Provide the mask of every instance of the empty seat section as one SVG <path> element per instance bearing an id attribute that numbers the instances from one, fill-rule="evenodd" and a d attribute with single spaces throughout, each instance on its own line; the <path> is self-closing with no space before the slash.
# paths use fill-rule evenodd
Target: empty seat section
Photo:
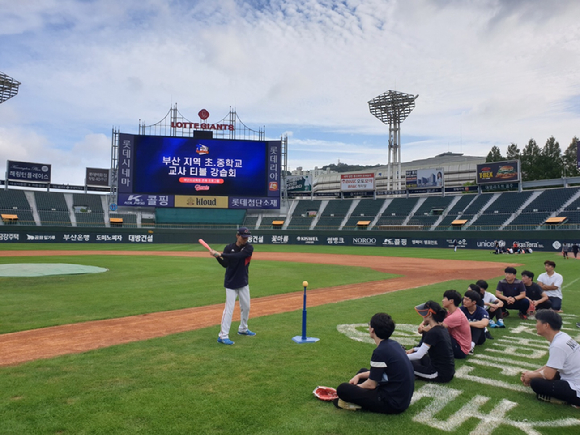
<path id="1" fill-rule="evenodd" d="M 498 214 L 483 214 L 479 216 L 477 220 L 472 223 L 469 229 L 474 230 L 478 229 L 489 230 L 496 230 L 513 215 L 510 213 L 500 213 Z"/>
<path id="2" fill-rule="evenodd" d="M 577 198 L 564 209 L 567 211 L 575 211 L 580 210 L 580 198 Z M 569 189 L 572 190 L 577 191 L 577 189 Z"/>
<path id="3" fill-rule="evenodd" d="M 560 217 L 567 217 L 568 219 L 564 225 L 569 224 L 579 224 L 580 222 L 580 210 L 565 210 L 557 215 Z"/>
<path id="4" fill-rule="evenodd" d="M 38 212 L 42 225 L 57 226 L 72 226 L 70 219 L 68 207 L 65 200 L 64 194 L 59 192 L 35 192 L 34 195 Z"/>
<path id="5" fill-rule="evenodd" d="M 498 214 L 507 213 L 511 214 L 517 211 L 522 205 L 532 194 L 532 192 L 504 192 L 484 211 L 483 215 L 492 214 Z"/>
<path id="6" fill-rule="evenodd" d="M 348 220 L 343 229 L 351 229 L 357 227 L 357 222 L 362 221 L 373 221 L 383 205 L 385 201 L 384 199 L 373 200 L 365 199 L 361 199 L 351 214 Z"/>
<path id="7" fill-rule="evenodd" d="M 441 229 L 450 227 L 452 222 L 457 219 L 459 215 L 469 204 L 473 200 L 475 195 L 462 195 L 455 205 L 447 212 L 447 216 L 445 216 L 436 228 Z"/>
<path id="8" fill-rule="evenodd" d="M 246 214 L 246 217 L 244 219 L 243 225 L 248 228 L 250 229 L 254 229 L 256 225 L 258 220 L 258 216 L 247 216 Z"/>
<path id="9" fill-rule="evenodd" d="M 267 217 L 263 217 L 261 221 L 260 228 L 263 229 L 271 229 L 274 221 L 283 222 L 285 222 L 286 218 L 285 216 L 281 216 L 275 217 L 269 216 Z"/>
<path id="10" fill-rule="evenodd" d="M 92 212 L 100 213 L 104 213 L 102 202 L 102 195 L 87 194 L 73 193 L 73 207 L 76 208 L 78 207 L 81 208 L 83 207 Z"/>
<path id="11" fill-rule="evenodd" d="M 290 229 L 309 229 L 311 224 L 313 220 L 317 215 L 320 209 L 321 201 L 319 200 L 300 200 L 296 206 L 292 215 L 291 220 L 287 228 Z"/>
<path id="12" fill-rule="evenodd" d="M 438 220 L 440 216 L 436 215 L 413 215 L 415 216 L 411 217 L 407 223 L 407 225 L 417 226 L 430 227 Z"/>
<path id="13" fill-rule="evenodd" d="M 330 200 L 324 210 L 316 226 L 317 229 L 338 229 L 340 226 L 352 204 L 352 200 Z"/>
<path id="14" fill-rule="evenodd" d="M 482 194 L 477 196 L 475 200 L 470 204 L 468 206 L 461 215 L 458 215 L 458 219 L 464 219 L 469 221 L 472 220 L 475 215 L 479 213 L 482 208 L 486 205 L 493 196 L 489 194 Z"/>
<path id="15" fill-rule="evenodd" d="M 4 190 L 3 187 L 0 191 L 0 210 L 31 210 L 30 204 L 26 198 L 24 191 L 18 190 Z"/>
<path id="16" fill-rule="evenodd" d="M 111 225 L 119 225 L 123 227 L 126 227 L 133 228 L 137 227 L 137 215 L 132 213 L 109 213 L 109 219 L 117 219 L 119 218 L 123 220 L 121 224 L 115 224 L 111 221 Z"/>
<path id="17" fill-rule="evenodd" d="M 509 226 L 514 225 L 530 225 L 537 226 L 543 224 L 548 217 L 550 216 L 550 212 L 523 212 L 515 218 L 512 222 L 510 222 Z"/>
<path id="18" fill-rule="evenodd" d="M 378 226 L 389 225 L 389 226 L 396 225 L 401 225 L 406 218 L 414 208 L 417 202 L 418 198 L 394 198 L 382 214 L 377 223 Z"/>
<path id="19" fill-rule="evenodd" d="M 550 189 L 544 191 L 522 210 L 522 213 L 553 212 L 561 208 L 574 194 L 578 192 L 578 188 L 562 188 L 558 189 Z"/>
<path id="20" fill-rule="evenodd" d="M 532 192 L 504 192 L 490 205 L 476 221 L 471 224 L 472 227 L 486 227 L 484 229 L 497 229 L 513 215 L 532 194 Z M 469 228 L 473 230 L 477 228 Z"/>
<path id="21" fill-rule="evenodd" d="M 31 208 L 24 191 L 18 190 L 2 190 L 0 192 L 0 214 L 18 215 L 18 220 L 13 224 L 20 225 L 35 225 L 33 214 Z"/>
<path id="22" fill-rule="evenodd" d="M 71 226 L 70 217 L 68 211 L 42 210 L 38 211 L 42 225 L 51 226 Z"/>
<path id="23" fill-rule="evenodd" d="M 434 197 L 428 197 L 415 212 L 407 224 L 412 225 L 431 226 L 438 220 L 440 216 L 445 210 L 453 199 L 453 197 L 443 197 L 438 196 Z"/>
<path id="24" fill-rule="evenodd" d="M 105 227 L 105 217 L 104 213 L 75 213 L 76 223 L 77 221 L 77 227 Z"/>
<path id="25" fill-rule="evenodd" d="M 34 194 L 36 205 L 38 210 L 59 211 L 64 211 L 68 212 L 68 207 L 65 200 L 63 193 L 57 192 L 35 192 Z"/>

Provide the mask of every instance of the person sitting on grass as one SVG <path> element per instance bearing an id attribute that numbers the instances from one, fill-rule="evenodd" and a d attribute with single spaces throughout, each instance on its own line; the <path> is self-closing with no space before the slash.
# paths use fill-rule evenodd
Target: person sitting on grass
<path id="1" fill-rule="evenodd" d="M 538 400 L 553 402 L 565 402 L 580 408 L 580 345 L 566 333 L 561 332 L 563 322 L 559 314 L 551 310 L 538 310 L 536 314 L 536 333 L 550 342 L 549 351 L 549 357 L 546 365 L 534 371 L 526 371 L 522 373 L 521 380 L 525 386 L 530 386 L 537 395 Z"/>
<path id="2" fill-rule="evenodd" d="M 445 383 L 452 380 L 455 372 L 455 365 L 451 338 L 447 329 L 442 325 L 447 313 L 439 304 L 433 301 L 427 301 L 426 303 L 416 306 L 415 309 L 424 319 L 422 324 L 430 327 L 423 335 L 420 345 L 406 352 L 409 359 L 413 365 L 415 376 L 419 379 Z"/>
<path id="3" fill-rule="evenodd" d="M 477 304 L 482 299 L 481 298 L 479 293 L 473 290 L 469 290 L 465 292 L 463 299 L 463 305 L 461 309 L 469 322 L 471 333 L 471 346 L 470 353 L 473 353 L 474 346 L 484 344 L 486 340 L 486 333 L 485 335 L 486 328 L 489 324 L 489 316 L 486 310 Z"/>
<path id="4" fill-rule="evenodd" d="M 471 349 L 471 332 L 468 320 L 463 312 L 459 308 L 462 298 L 460 293 L 455 290 L 446 290 L 441 304 L 449 312 L 443 323 L 448 329 L 452 342 L 455 359 L 463 359 L 468 355 Z M 426 328 L 420 328 L 419 333 L 426 332 Z"/>
<path id="5" fill-rule="evenodd" d="M 370 369 L 363 368 L 347 383 L 340 384 L 337 389 L 338 398 L 333 402 L 338 408 L 353 410 L 362 408 L 376 413 L 397 414 L 404 412 L 409 406 L 414 390 L 414 378 L 413 367 L 401 345 L 390 338 L 395 329 L 395 324 L 390 315 L 383 313 L 377 313 L 371 319 L 369 325 L 369 334 L 377 346 L 373 352 L 370 364 Z"/>
<path id="6" fill-rule="evenodd" d="M 562 292 L 563 278 L 561 274 L 555 272 L 556 263 L 550 260 L 544 261 L 545 272 L 539 275 L 537 279 L 537 283 L 546 293 L 552 305 L 552 309 L 558 312 L 562 312 L 562 302 L 563 296 Z"/>
<path id="7" fill-rule="evenodd" d="M 526 296 L 530 303 L 528 310 L 528 317 L 533 316 L 538 309 L 552 309 L 552 304 L 547 294 L 538 284 L 533 282 L 534 273 L 530 271 L 525 270 L 521 272 L 521 279 L 524 284 L 526 291 Z"/>
<path id="8" fill-rule="evenodd" d="M 481 295 L 484 307 L 488 311 L 489 319 L 490 319 L 489 326 L 492 328 L 504 328 L 502 306 L 503 308 L 503 302 L 490 292 L 487 291 L 488 287 L 488 283 L 484 280 L 481 279 L 476 282 L 476 285 L 480 287 L 480 295 Z M 497 322 L 492 319 L 497 318 Z M 486 337 L 490 338 L 487 334 Z"/>
<path id="9" fill-rule="evenodd" d="M 517 270 L 511 266 L 504 269 L 505 279 L 499 281 L 496 290 L 496 297 L 504 302 L 503 315 L 504 318 L 510 314 L 507 310 L 515 309 L 519 310 L 519 317 L 523 320 L 527 319 L 527 313 L 529 306 L 529 302 L 526 298 L 526 290 L 523 282 L 516 278 Z"/>

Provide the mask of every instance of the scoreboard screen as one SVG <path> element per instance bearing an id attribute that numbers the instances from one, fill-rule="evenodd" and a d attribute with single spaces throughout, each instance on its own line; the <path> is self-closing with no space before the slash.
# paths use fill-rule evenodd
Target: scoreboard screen
<path id="1" fill-rule="evenodd" d="M 118 189 L 120 205 L 168 207 L 227 208 L 280 208 L 280 163 L 281 141 L 265 141 L 233 140 L 173 137 L 119 134 Z"/>

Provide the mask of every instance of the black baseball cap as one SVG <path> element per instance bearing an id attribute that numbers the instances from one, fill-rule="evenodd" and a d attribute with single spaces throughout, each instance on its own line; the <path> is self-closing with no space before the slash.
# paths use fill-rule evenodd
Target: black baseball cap
<path id="1" fill-rule="evenodd" d="M 237 232 L 237 234 L 241 236 L 243 238 L 248 238 L 251 234 L 251 233 L 247 227 L 240 227 Z"/>

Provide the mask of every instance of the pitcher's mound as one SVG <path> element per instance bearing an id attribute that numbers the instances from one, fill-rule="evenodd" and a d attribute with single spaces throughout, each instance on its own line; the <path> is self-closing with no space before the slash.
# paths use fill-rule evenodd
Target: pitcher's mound
<path id="1" fill-rule="evenodd" d="M 53 275 L 85 274 L 94 273 L 102 273 L 107 271 L 109 269 L 92 266 L 72 264 L 54 263 L 44 263 L 38 264 L 25 263 L 21 264 L 8 264 L 0 265 L 0 277 L 33 277 Z"/>

